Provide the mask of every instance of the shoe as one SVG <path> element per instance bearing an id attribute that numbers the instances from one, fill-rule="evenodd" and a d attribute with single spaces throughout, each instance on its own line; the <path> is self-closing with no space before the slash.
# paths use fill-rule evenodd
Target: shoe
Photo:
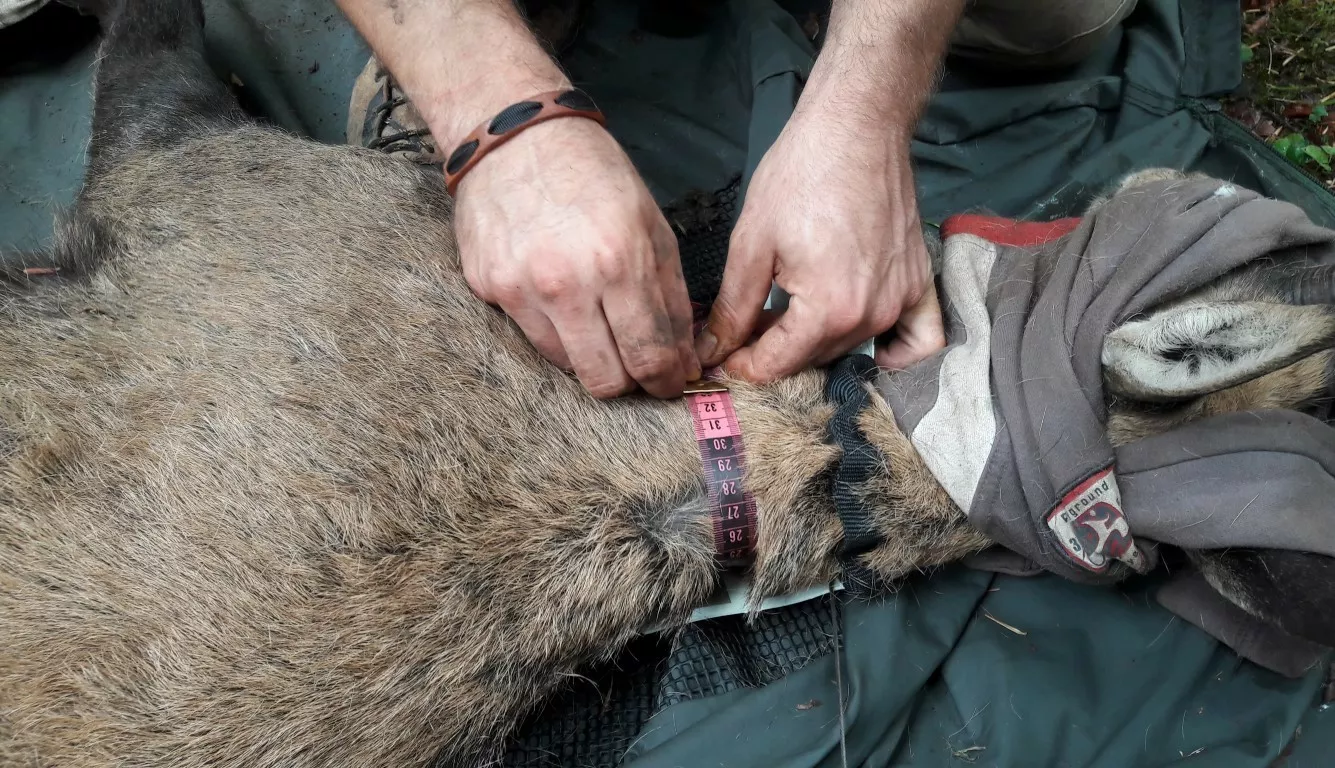
<path id="1" fill-rule="evenodd" d="M 442 166 L 449 149 L 442 150 L 434 140 L 426 123 L 392 76 L 373 54 L 354 83 L 350 98 L 346 136 L 349 144 L 370 148 L 420 164 Z M 553 56 L 559 57 L 573 41 L 591 0 L 518 0 L 522 15 L 529 22 L 538 38 Z M 1 4 L 13 0 L 0 0 Z"/>
<path id="2" fill-rule="evenodd" d="M 373 55 L 355 81 L 350 98 L 347 132 L 347 143 L 377 150 L 414 162 L 427 165 L 441 165 L 444 160 L 425 122 L 390 74 Z"/>

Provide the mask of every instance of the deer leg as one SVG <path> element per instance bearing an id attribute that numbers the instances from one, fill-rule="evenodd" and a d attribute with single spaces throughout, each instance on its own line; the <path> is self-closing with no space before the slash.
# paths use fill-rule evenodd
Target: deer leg
<path id="1" fill-rule="evenodd" d="M 88 171 L 88 178 L 95 178 L 128 154 L 140 150 L 166 148 L 211 130 L 223 130 L 247 119 L 231 94 L 210 69 L 204 58 L 203 11 L 200 0 L 63 0 L 82 11 L 97 16 L 103 30 L 97 72 Z"/>
<path id="2" fill-rule="evenodd" d="M 208 133 L 225 131 L 249 120 L 222 82 L 216 78 L 204 59 L 203 12 L 200 0 L 59 0 L 84 13 L 98 17 L 103 36 L 98 55 L 92 125 L 84 187 L 77 206 L 58 215 L 52 245 L 35 253 L 0 252 L 0 295 L 31 288 L 31 274 L 47 275 L 52 270 L 64 279 L 88 274 L 118 251 L 115 229 L 92 212 L 89 189 L 130 153 L 161 150 Z"/>

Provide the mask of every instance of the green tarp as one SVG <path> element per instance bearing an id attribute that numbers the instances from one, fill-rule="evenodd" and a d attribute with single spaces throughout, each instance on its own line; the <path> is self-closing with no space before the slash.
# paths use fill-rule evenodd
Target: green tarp
<path id="1" fill-rule="evenodd" d="M 1048 576 L 1024 580 L 956 568 L 912 579 L 895 595 L 879 602 L 842 605 L 842 654 L 820 653 L 767 682 L 661 705 L 622 751 L 627 766 L 763 766 L 773 768 L 841 765 L 836 675 L 844 680 L 847 764 L 927 766 L 1269 766 L 1335 765 L 1335 712 L 1320 705 L 1325 669 L 1291 681 L 1252 665 L 1154 604 L 1154 577 L 1112 588 L 1079 587 Z M 1241 82 L 1237 5 L 1200 0 L 1142 0 L 1136 12 L 1096 56 L 1077 68 L 1020 81 L 954 62 L 918 131 L 914 147 L 922 211 L 929 222 L 970 210 L 1046 219 L 1071 214 L 1112 179 L 1139 167 L 1166 165 L 1204 170 L 1303 206 L 1316 221 L 1335 227 L 1335 198 L 1223 116 L 1214 100 Z M 593 94 L 663 205 L 693 190 L 718 190 L 739 174 L 744 183 L 793 107 L 815 52 L 793 13 L 806 14 L 796 1 L 733 0 L 693 38 L 671 38 L 637 29 L 635 4 L 602 2 L 589 20 L 566 62 L 577 82 Z M 237 83 L 249 106 L 282 126 L 327 142 L 343 141 L 349 87 L 368 54 L 329 0 L 206 0 L 210 54 L 219 76 Z M 33 246 L 49 236 L 52 209 L 69 200 L 80 179 L 87 132 L 92 50 L 86 47 L 65 58 L 19 69 L 8 61 L 0 92 L 0 246 Z"/>

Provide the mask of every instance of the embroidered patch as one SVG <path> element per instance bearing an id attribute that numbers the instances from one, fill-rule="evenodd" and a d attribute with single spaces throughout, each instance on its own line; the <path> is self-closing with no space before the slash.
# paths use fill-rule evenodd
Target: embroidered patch
<path id="1" fill-rule="evenodd" d="M 1078 563 L 1092 572 L 1101 573 L 1106 572 L 1113 560 L 1120 560 L 1139 572 L 1144 572 L 1148 566 L 1147 559 L 1134 542 L 1129 525 L 1123 513 L 1119 489 L 1112 467 L 1097 473 L 1068 493 L 1048 515 L 1047 523 L 1064 550 Z"/>

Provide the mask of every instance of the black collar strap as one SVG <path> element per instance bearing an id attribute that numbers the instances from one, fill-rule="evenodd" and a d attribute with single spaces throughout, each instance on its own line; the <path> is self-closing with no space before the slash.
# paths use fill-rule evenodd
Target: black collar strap
<path id="1" fill-rule="evenodd" d="M 850 354 L 827 369 L 825 397 L 839 408 L 827 424 L 831 439 L 843 452 L 832 480 L 832 497 L 843 528 L 843 540 L 839 555 L 845 570 L 845 588 L 855 593 L 865 593 L 874 588 L 877 579 L 858 562 L 858 557 L 878 545 L 880 540 L 869 511 L 862 502 L 861 492 L 866 482 L 885 462 L 881 452 L 868 441 L 858 425 L 858 417 L 871 400 L 865 384 L 873 381 L 878 371 L 873 359 L 864 354 Z"/>

